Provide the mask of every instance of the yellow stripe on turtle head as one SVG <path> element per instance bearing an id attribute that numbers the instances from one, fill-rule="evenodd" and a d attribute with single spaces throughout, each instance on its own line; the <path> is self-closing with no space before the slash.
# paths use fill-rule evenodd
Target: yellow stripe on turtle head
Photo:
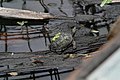
<path id="1" fill-rule="evenodd" d="M 56 34 L 55 35 L 52 39 L 53 42 L 57 40 L 55 39 L 58 39 L 60 37 L 61 33 L 59 32 Z"/>

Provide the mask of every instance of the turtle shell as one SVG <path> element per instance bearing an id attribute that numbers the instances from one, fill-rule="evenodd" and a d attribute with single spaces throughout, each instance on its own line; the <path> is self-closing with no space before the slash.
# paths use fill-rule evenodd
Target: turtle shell
<path id="1" fill-rule="evenodd" d="M 68 33 L 63 33 L 63 32 L 59 34 L 60 35 L 56 37 L 58 38 L 51 42 L 51 44 L 49 46 L 50 50 L 57 53 L 57 52 L 61 52 L 65 50 L 70 44 L 72 44 L 73 39 L 72 35 Z M 55 37 L 54 35 L 53 39 Z"/>

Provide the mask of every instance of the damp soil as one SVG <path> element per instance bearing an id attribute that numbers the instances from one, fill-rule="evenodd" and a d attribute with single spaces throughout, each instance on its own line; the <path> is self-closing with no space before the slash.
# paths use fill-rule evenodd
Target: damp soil
<path id="1" fill-rule="evenodd" d="M 74 17 L 82 14 L 89 15 L 98 15 L 102 17 L 100 18 L 94 19 L 93 23 L 92 23 L 88 21 L 83 22 L 79 21 L 79 17 L 77 20 L 50 20 L 48 25 L 47 25 L 51 33 L 50 35 L 53 36 L 58 30 L 63 29 L 63 27 L 71 25 L 71 24 L 68 23 L 72 23 L 72 25 L 77 25 L 77 31 L 74 37 L 74 39 L 76 42 L 77 49 L 72 49 L 74 48 L 70 47 L 60 55 L 50 51 L 49 51 L 48 47 L 47 49 L 43 48 L 45 50 L 36 49 L 39 46 L 36 46 L 36 44 L 44 46 L 45 45 L 44 41 L 44 37 L 42 42 L 41 41 L 40 37 L 38 41 L 32 41 L 34 42 L 33 45 L 37 47 L 33 47 L 32 51 L 34 52 L 27 51 L 25 51 L 19 48 L 23 46 L 20 42 L 21 46 L 19 45 L 18 49 L 12 51 L 5 52 L 2 50 L 0 54 L 0 64 L 5 66 L 9 65 L 10 69 L 13 70 L 21 71 L 22 70 L 33 70 L 39 68 L 52 68 L 57 67 L 61 68 L 76 67 L 81 64 L 83 57 L 79 56 L 80 57 L 70 58 L 65 58 L 65 55 L 68 54 L 88 54 L 98 49 L 102 44 L 106 43 L 107 40 L 108 28 L 107 26 L 116 20 L 116 19 L 120 14 L 120 6 L 119 4 L 115 4 L 107 5 L 103 8 L 102 12 L 92 11 L 88 12 L 86 12 L 90 10 L 79 12 L 84 9 L 82 9 L 81 5 L 86 6 L 84 5 L 95 4 L 93 6 L 100 3 L 100 0 L 95 0 L 94 4 L 93 2 L 93 0 L 85 0 L 85 4 L 82 3 L 81 0 L 64 0 L 63 3 L 65 4 L 59 4 L 57 3 L 61 3 L 62 0 L 56 0 L 48 1 L 50 0 L 45 0 L 45 3 L 49 6 L 50 10 L 50 13 L 54 15 L 61 16 L 70 17 Z M 25 6 L 25 7 L 30 10 L 34 10 L 35 11 L 36 9 L 35 5 L 38 6 L 37 8 L 40 9 L 39 11 L 43 11 L 45 10 L 40 8 L 37 0 L 35 1 L 28 0 L 27 3 L 30 3 Z M 99 31 L 99 35 L 97 34 L 95 34 L 95 35 L 90 32 L 93 25 L 97 25 L 99 24 L 101 25 L 97 26 L 97 30 Z M 15 0 L 12 1 L 14 2 L 9 3 L 4 3 L 4 6 L 8 7 L 12 7 L 13 9 L 14 5 L 16 5 Z M 7 71 L 6 69 L 1 69 L 2 72 Z M 33 8 L 30 4 L 34 4 L 33 3 L 35 4 Z M 11 41 L 9 46 L 12 45 Z M 22 2 L 20 2 L 19 5 L 22 4 Z M 14 50 L 15 48 L 15 44 L 13 48 Z M 87 16 L 82 19 L 89 17 Z M 43 43 L 44 44 L 37 44 L 39 43 Z M 20 51 L 16 52 L 18 51 L 16 50 L 22 50 Z M 21 0 L 16 0 L 16 1 L 20 1 Z M 104 17 L 105 17 L 105 19 L 101 18 Z M 19 8 L 21 9 L 21 5 Z M 65 24 L 61 24 L 63 23 L 65 23 Z M 34 51 L 35 48 L 36 50 Z"/>

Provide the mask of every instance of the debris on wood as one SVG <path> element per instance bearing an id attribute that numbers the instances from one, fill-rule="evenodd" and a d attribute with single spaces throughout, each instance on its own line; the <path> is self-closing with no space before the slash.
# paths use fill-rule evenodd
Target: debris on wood
<path id="1" fill-rule="evenodd" d="M 79 57 L 83 57 L 87 58 L 91 56 L 88 54 L 66 54 L 62 57 L 65 57 L 62 59 L 66 59 L 71 58 L 71 59 Z"/>
<path id="2" fill-rule="evenodd" d="M 9 72 L 11 73 L 7 73 L 12 76 L 17 76 L 19 74 L 16 72 Z"/>
<path id="3" fill-rule="evenodd" d="M 30 58 L 32 63 L 37 64 L 42 64 L 43 66 L 44 61 L 39 59 L 43 56 L 35 56 L 37 57 L 32 57 Z"/>

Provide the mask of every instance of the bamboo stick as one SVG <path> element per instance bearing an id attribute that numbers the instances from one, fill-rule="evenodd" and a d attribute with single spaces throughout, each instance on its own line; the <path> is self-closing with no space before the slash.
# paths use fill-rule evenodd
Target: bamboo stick
<path id="1" fill-rule="evenodd" d="M 0 17 L 7 18 L 15 18 L 20 19 L 18 18 L 23 19 L 32 19 L 37 20 L 50 19 L 55 17 L 53 16 L 52 15 L 48 13 L 38 12 L 26 10 L 14 9 L 10 8 L 6 8 L 0 7 Z"/>

